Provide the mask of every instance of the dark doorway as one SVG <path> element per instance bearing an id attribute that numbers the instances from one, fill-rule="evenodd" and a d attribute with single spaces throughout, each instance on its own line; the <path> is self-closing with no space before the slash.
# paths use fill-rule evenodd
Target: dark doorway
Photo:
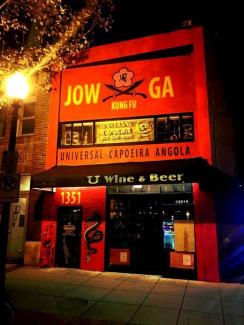
<path id="1" fill-rule="evenodd" d="M 159 210 L 160 206 L 159 202 L 155 198 L 148 196 L 144 198 L 138 196 L 133 198 L 132 205 L 133 230 L 132 257 L 136 271 L 139 272 L 148 274 L 153 273 L 153 274 L 162 273 L 163 263 L 163 247 L 162 224 L 162 217 Z"/>
<path id="2" fill-rule="evenodd" d="M 125 196 L 115 199 L 111 198 L 109 203 L 110 207 L 110 214 L 107 237 L 110 247 L 129 249 L 131 254 L 131 259 L 128 272 L 129 271 L 137 273 L 153 274 L 162 273 L 163 261 L 163 246 L 162 223 L 162 216 L 160 212 L 160 202 L 153 196 L 136 196 Z"/>
<path id="3" fill-rule="evenodd" d="M 56 266 L 62 267 L 79 268 L 80 266 L 81 237 L 81 229 L 82 211 L 82 207 L 59 207 L 58 210 L 57 240 L 56 251 Z"/>

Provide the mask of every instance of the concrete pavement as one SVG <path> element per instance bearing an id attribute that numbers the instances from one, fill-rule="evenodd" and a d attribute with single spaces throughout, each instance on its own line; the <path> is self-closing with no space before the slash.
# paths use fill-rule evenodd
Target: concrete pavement
<path id="1" fill-rule="evenodd" d="M 50 268 L 42 269 L 35 267 L 23 267 L 7 272 L 6 284 L 10 300 L 15 307 L 14 317 L 12 324 L 23 324 L 27 325 L 52 324 L 66 325 L 91 324 L 99 325 L 126 324 L 203 325 L 244 325 L 244 285 L 239 284 L 211 283 L 183 280 L 168 279 L 157 276 L 117 273 L 84 271 L 78 269 Z"/>

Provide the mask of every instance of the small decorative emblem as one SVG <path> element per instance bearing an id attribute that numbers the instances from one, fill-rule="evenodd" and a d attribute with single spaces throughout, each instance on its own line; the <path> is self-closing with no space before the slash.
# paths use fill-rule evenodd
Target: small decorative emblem
<path id="1" fill-rule="evenodd" d="M 87 218 L 87 221 L 89 225 L 84 234 L 84 238 L 86 242 L 86 247 L 87 251 L 86 260 L 89 263 L 91 259 L 91 255 L 95 254 L 99 251 L 98 250 L 97 248 L 91 246 L 91 244 L 99 242 L 103 240 L 104 235 L 102 231 L 97 229 L 101 223 L 102 222 L 102 218 L 100 214 L 96 212 L 95 211 L 92 215 Z"/>
<path id="2" fill-rule="evenodd" d="M 63 230 L 65 231 L 65 234 L 70 234 L 74 233 L 75 229 L 76 231 L 76 226 L 71 224 L 69 221 L 68 224 L 63 226 Z"/>
<path id="3" fill-rule="evenodd" d="M 143 79 L 138 81 L 135 81 L 133 84 L 134 73 L 135 72 L 131 71 L 125 67 L 123 67 L 118 71 L 114 73 L 112 78 L 114 82 L 114 84 L 113 85 L 107 84 L 105 84 L 106 87 L 111 90 L 116 91 L 111 95 L 109 96 L 104 98 L 103 101 L 104 102 L 111 98 L 115 98 L 122 95 L 129 95 L 133 96 L 138 95 L 144 98 L 148 97 L 144 93 L 136 92 L 136 88 L 144 81 Z"/>

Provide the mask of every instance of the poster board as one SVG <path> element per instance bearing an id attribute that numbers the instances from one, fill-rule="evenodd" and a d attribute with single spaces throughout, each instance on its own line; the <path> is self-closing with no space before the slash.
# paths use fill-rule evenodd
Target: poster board
<path id="1" fill-rule="evenodd" d="M 118 249 L 115 248 L 111 248 L 110 251 L 110 264 L 113 265 L 130 265 L 130 250 L 128 249 L 122 249 L 118 248 Z"/>
<path id="2" fill-rule="evenodd" d="M 194 225 L 194 221 L 192 220 L 175 220 L 174 224 L 175 240 L 175 251 L 178 252 L 195 252 L 195 240 Z"/>

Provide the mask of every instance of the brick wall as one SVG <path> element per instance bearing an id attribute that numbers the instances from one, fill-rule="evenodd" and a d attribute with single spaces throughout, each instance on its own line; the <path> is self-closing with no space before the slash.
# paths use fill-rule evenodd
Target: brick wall
<path id="1" fill-rule="evenodd" d="M 37 201 L 40 197 L 40 191 L 36 190 L 31 190 L 30 193 L 29 200 L 29 204 L 28 219 L 27 226 L 26 241 L 38 241 L 40 240 L 41 226 L 41 221 L 39 220 L 35 220 L 35 206 Z"/>
<path id="2" fill-rule="evenodd" d="M 49 94 L 39 91 L 37 94 L 36 109 L 35 132 L 31 138 L 25 145 L 21 147 L 23 156 L 26 155 L 27 159 L 27 164 L 23 160 L 21 165 L 30 170 L 32 175 L 42 171 L 45 169 L 45 162 L 47 142 L 48 116 L 49 98 Z M 40 221 L 36 220 L 35 211 L 35 207 L 37 200 L 40 196 L 41 192 L 36 190 L 31 190 L 29 202 L 29 215 L 27 229 L 27 235 L 26 240 L 36 241 L 40 240 L 41 225 Z M 29 156 L 32 159 L 28 160 Z"/>
<path id="3" fill-rule="evenodd" d="M 36 97 L 35 122 L 35 131 L 33 135 L 23 136 L 17 136 L 16 141 L 16 149 L 18 152 L 18 159 L 17 172 L 21 174 L 34 174 L 43 171 L 45 168 L 45 161 L 47 141 L 48 118 L 49 100 L 49 94 L 38 89 L 38 85 L 41 75 L 33 77 L 31 83 L 34 87 L 31 96 Z M 29 200 L 29 206 L 27 230 L 27 235 L 26 240 L 36 241 L 40 240 L 40 221 L 36 220 L 34 214 L 36 202 L 40 195 L 40 191 L 31 190 Z M 11 108 L 2 108 L 6 110 L 6 118 L 5 137 L 0 139 L 0 157 L 2 157 L 2 152 L 8 149 L 8 145 L 11 121 Z"/>

